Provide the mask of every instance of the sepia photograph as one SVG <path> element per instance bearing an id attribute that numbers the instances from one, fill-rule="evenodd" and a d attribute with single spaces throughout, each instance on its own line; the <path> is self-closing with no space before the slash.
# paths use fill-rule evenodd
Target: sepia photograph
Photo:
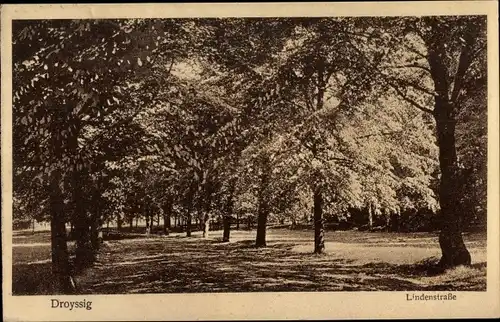
<path id="1" fill-rule="evenodd" d="M 11 87 L 2 86 L 2 234 L 9 229 L 11 281 L 7 290 L 13 297 L 47 296 L 46 310 L 89 312 L 98 300 L 89 300 L 92 295 L 243 293 L 297 293 L 307 301 L 308 294 L 397 292 L 405 302 L 454 302 L 462 291 L 480 296 L 490 290 L 488 265 L 498 265 L 498 253 L 491 264 L 488 260 L 489 214 L 488 120 L 491 92 L 489 66 L 487 14 L 295 16 L 281 12 L 279 16 L 220 16 L 14 19 L 9 20 Z M 5 151 L 5 123 L 9 112 L 9 151 Z M 12 110 L 4 111 L 4 92 L 7 88 Z"/>

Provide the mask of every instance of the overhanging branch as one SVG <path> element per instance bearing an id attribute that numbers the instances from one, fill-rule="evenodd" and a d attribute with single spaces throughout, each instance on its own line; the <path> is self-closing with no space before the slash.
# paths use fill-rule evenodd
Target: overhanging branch
<path id="1" fill-rule="evenodd" d="M 434 111 L 423 106 L 418 103 L 417 102 L 406 95 L 395 85 L 389 82 L 388 83 L 401 97 L 404 100 L 420 110 L 427 113 L 433 114 L 435 112 Z"/>

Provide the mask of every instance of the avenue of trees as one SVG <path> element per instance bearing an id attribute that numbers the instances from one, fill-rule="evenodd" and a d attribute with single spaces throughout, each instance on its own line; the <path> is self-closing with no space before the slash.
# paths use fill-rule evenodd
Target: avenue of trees
<path id="1" fill-rule="evenodd" d="M 440 230 L 441 269 L 472 263 L 461 234 L 473 224 L 486 222 L 486 156 L 487 110 L 486 17 L 476 16 L 460 17 L 213 19 L 50 20 L 13 22 L 13 123 L 14 220 L 34 219 L 50 222 L 53 271 L 62 292 L 71 292 L 67 223 L 76 242 L 75 267 L 82 268 L 94 261 L 99 249 L 99 231 L 110 221 L 117 223 L 118 229 L 144 218 L 147 233 L 153 233 L 155 223 L 165 235 L 177 227 L 190 236 L 194 230 L 202 230 L 205 238 L 211 226 L 221 225 L 223 241 L 230 241 L 230 229 L 243 225 L 256 227 L 256 246 L 266 246 L 266 226 L 271 222 L 313 226 L 314 253 L 325 250 L 325 224 L 349 222 L 357 228 L 399 230 L 406 219 L 430 217 L 431 227 Z"/>

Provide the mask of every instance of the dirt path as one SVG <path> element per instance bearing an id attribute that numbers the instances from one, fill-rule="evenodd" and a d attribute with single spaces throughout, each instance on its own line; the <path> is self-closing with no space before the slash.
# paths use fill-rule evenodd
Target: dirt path
<path id="1" fill-rule="evenodd" d="M 201 239 L 198 232 L 190 239 L 180 234 L 162 237 L 126 239 L 106 242 L 95 266 L 76 278 L 82 293 L 107 294 L 149 293 L 289 291 L 377 291 L 436 290 L 486 290 L 485 242 L 482 236 L 472 235 L 465 238 L 474 259 L 474 267 L 453 269 L 439 276 L 428 276 L 426 268 L 429 261 L 436 260 L 440 253 L 435 234 L 402 234 L 342 232 L 328 232 L 327 237 L 327 255 L 313 255 L 310 231 L 269 230 L 268 247 L 259 249 L 253 247 L 255 232 L 240 231 L 232 233 L 232 243 L 220 243 L 219 232 L 213 232 L 208 240 Z M 17 277 L 26 280 L 26 275 L 47 266 L 45 246 L 30 247 L 18 247 L 14 249 L 14 256 L 17 260 Z M 44 275 L 34 274 L 34 280 Z M 21 293 L 30 292 L 22 288 Z M 35 253 L 25 253 L 30 249 Z"/>

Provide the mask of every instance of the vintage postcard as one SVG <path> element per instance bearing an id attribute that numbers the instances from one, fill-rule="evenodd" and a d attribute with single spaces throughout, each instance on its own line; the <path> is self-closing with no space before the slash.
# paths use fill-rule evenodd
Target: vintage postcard
<path id="1" fill-rule="evenodd" d="M 3 317 L 5 321 L 220 320 L 498 317 L 500 313 L 499 258 L 499 203 L 498 4 L 494 1 L 434 1 L 428 2 L 283 3 L 56 5 L 5 5 L 1 7 L 1 97 Z"/>

